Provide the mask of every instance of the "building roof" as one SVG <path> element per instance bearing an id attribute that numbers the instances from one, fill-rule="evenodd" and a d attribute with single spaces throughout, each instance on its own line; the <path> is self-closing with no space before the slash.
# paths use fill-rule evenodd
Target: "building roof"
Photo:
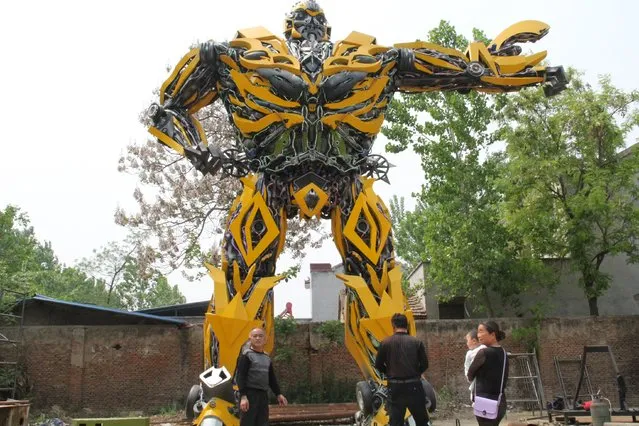
<path id="1" fill-rule="evenodd" d="M 425 307 L 424 298 L 418 294 L 407 298 L 409 306 L 412 311 L 414 319 L 418 320 L 419 319 L 427 319 L 427 312 Z"/>
<path id="2" fill-rule="evenodd" d="M 332 264 L 328 263 L 311 263 L 310 266 L 310 271 L 311 273 L 316 272 L 333 272 Z"/>
<path id="3" fill-rule="evenodd" d="M 105 315 L 112 319 L 120 323 L 151 324 L 172 324 L 180 327 L 189 326 L 188 322 L 182 320 L 170 318 L 139 312 L 134 312 L 125 310 L 85 303 L 73 302 L 57 299 L 42 295 L 37 294 L 25 301 L 26 306 L 40 305 L 59 308 L 69 313 L 75 313 L 74 317 L 84 323 L 99 324 L 95 317 L 101 315 L 103 319 Z M 86 321 L 87 317 L 93 321 Z M 82 313 L 86 313 L 83 317 Z"/>
<path id="4" fill-rule="evenodd" d="M 200 301 L 181 304 L 171 305 L 139 310 L 135 312 L 141 313 L 162 316 L 164 317 L 169 316 L 175 317 L 192 316 L 202 316 L 207 312 L 210 300 L 203 300 L 205 301 Z"/>
<path id="5" fill-rule="evenodd" d="M 632 153 L 639 152 L 639 142 L 632 145 L 618 153 L 619 157 L 624 158 L 632 154 Z"/>

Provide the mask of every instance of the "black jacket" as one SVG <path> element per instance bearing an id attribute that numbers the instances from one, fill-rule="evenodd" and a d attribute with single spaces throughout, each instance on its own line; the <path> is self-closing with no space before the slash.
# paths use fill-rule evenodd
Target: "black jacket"
<path id="1" fill-rule="evenodd" d="M 418 339 L 403 332 L 398 332 L 383 341 L 378 350 L 375 365 L 378 371 L 386 375 L 388 379 L 396 379 L 400 380 L 418 378 L 428 369 L 428 360 L 423 342 Z"/>

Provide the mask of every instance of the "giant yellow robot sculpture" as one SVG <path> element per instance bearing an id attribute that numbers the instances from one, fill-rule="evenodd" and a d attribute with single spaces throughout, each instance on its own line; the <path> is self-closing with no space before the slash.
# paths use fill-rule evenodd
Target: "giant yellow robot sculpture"
<path id="1" fill-rule="evenodd" d="M 335 244 L 343 260 L 345 274 L 340 276 L 347 288 L 345 343 L 367 380 L 358 384 L 359 424 L 386 425 L 384 377 L 373 367 L 378 343 L 392 333 L 390 318 L 395 312 L 406 312 L 411 333 L 415 332 L 414 321 L 401 288 L 401 273 L 394 260 L 390 214 L 373 189 L 375 179 L 386 180 L 388 161 L 369 152 L 383 122 L 385 111 L 394 94 L 450 90 L 497 93 L 514 91 L 542 83 L 548 96 L 563 90 L 566 83 L 562 68 L 540 66 L 547 52 L 523 56 L 517 42 L 534 42 L 548 33 L 548 25 L 537 21 L 524 21 L 507 28 L 488 45 L 473 41 L 464 52 L 425 42 L 402 43 L 389 47 L 378 45 L 374 37 L 356 32 L 335 44 L 330 41 L 330 30 L 323 11 L 315 1 L 298 2 L 285 21 L 285 40 L 260 27 L 240 30 L 230 43 L 206 42 L 186 54 L 160 89 L 160 101 L 148 110 L 153 123 L 150 132 L 162 143 L 188 158 L 202 173 L 223 173 L 242 179 L 243 191 L 233 203 L 226 223 L 221 270 L 208 265 L 214 284 L 214 296 L 204 322 L 205 373 L 189 395 L 190 413 L 196 425 L 237 425 L 240 419 L 229 385 L 241 347 L 252 327 L 264 326 L 273 343 L 273 295 L 276 261 L 284 246 L 287 220 L 294 217 L 331 219 Z M 237 133 L 237 149 L 222 151 L 208 144 L 203 129 L 193 114 L 220 98 Z"/>

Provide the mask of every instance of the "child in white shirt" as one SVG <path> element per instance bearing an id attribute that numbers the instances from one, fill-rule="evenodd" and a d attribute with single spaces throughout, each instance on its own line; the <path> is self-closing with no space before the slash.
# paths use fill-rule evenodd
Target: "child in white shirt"
<path id="1" fill-rule="evenodd" d="M 464 369 L 464 374 L 467 378 L 469 368 L 473 361 L 476 355 L 481 349 L 485 348 L 485 345 L 481 344 L 478 339 L 477 330 L 471 330 L 465 337 L 468 350 L 465 356 Z M 475 379 L 470 384 L 469 388 L 470 392 L 471 402 L 473 399 L 473 395 L 475 384 Z"/>

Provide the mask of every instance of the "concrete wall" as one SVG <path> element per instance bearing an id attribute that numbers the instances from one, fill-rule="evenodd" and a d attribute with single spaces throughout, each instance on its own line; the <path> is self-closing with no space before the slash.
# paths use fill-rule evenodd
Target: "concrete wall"
<path id="1" fill-rule="evenodd" d="M 582 288 L 579 284 L 579 273 L 572 269 L 569 260 L 546 260 L 547 264 L 555 270 L 559 278 L 559 283 L 551 292 L 534 290 L 520 296 L 521 306 L 503 305 L 496 308 L 496 315 L 501 316 L 530 316 L 532 307 L 539 303 L 549 306 L 546 316 L 560 317 L 589 316 L 589 307 Z M 601 267 L 602 272 L 610 275 L 611 279 L 610 287 L 598 301 L 600 315 L 639 315 L 639 264 L 628 264 L 626 255 L 606 257 Z M 426 306 L 429 319 L 439 319 L 438 300 L 427 289 L 426 296 Z M 420 265 L 409 278 L 409 282 L 413 285 L 417 286 L 424 282 L 427 271 L 427 265 Z M 477 308 L 470 300 L 466 304 L 468 313 L 471 318 L 482 318 L 486 313 Z"/>
<path id="2" fill-rule="evenodd" d="M 339 319 L 338 311 L 339 307 L 339 293 L 344 287 L 343 282 L 334 275 L 337 273 L 342 273 L 344 269 L 340 266 L 329 271 L 315 271 L 311 267 L 311 317 L 313 322 L 319 322 Z"/>
<path id="3" fill-rule="evenodd" d="M 68 411 L 88 408 L 95 412 L 119 413 L 128 410 L 152 410 L 182 402 L 187 391 L 196 381 L 202 365 L 202 325 L 184 329 L 167 326 L 151 326 L 25 327 L 24 332 L 24 355 L 26 370 L 32 389 L 30 397 L 33 407 L 46 409 L 57 405 Z M 628 387 L 628 402 L 631 407 L 639 405 L 639 327 L 639 316 L 590 318 L 546 319 L 541 322 L 538 342 L 540 367 L 547 401 L 560 392 L 552 357 L 576 358 L 582 353 L 584 344 L 611 345 L 620 371 L 625 376 Z M 316 331 L 317 324 L 302 324 L 294 334 L 277 342 L 274 356 L 292 350 L 292 357 L 274 363 L 283 388 L 288 394 L 299 391 L 300 385 L 320 386 L 330 379 L 353 384 L 362 378 L 357 367 L 344 346 L 325 341 Z M 427 376 L 437 389 L 446 388 L 464 401 L 467 397 L 467 384 L 463 375 L 463 363 L 465 352 L 464 335 L 478 324 L 476 320 L 417 321 L 418 335 L 426 344 L 430 365 Z M 590 358 L 589 367 L 595 389 L 600 389 L 617 405 L 610 359 L 597 353 Z M 514 341 L 513 335 L 530 326 L 529 319 L 499 319 L 508 337 L 503 343 L 505 348 L 512 352 L 528 352 L 526 342 Z M 576 371 L 567 377 L 574 382 Z"/>

